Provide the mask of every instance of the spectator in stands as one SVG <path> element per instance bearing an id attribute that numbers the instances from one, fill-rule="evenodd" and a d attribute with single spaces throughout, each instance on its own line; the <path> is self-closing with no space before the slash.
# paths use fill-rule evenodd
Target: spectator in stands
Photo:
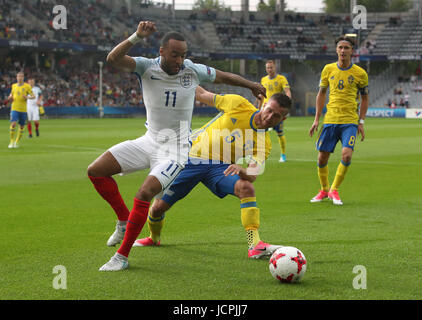
<path id="1" fill-rule="evenodd" d="M 404 102 L 405 108 L 409 108 L 409 101 L 410 97 L 408 93 L 406 91 L 406 94 L 404 96 Z"/>
<path id="2" fill-rule="evenodd" d="M 400 107 L 405 107 L 404 99 L 402 98 L 401 97 L 399 104 Z"/>

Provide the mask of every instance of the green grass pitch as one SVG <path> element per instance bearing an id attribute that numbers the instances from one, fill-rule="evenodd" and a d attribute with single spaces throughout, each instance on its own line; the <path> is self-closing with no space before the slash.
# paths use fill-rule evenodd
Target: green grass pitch
<path id="1" fill-rule="evenodd" d="M 313 118 L 290 118 L 285 123 L 288 163 L 278 164 L 279 148 L 274 132 L 270 132 L 273 142 L 273 149 L 264 174 L 255 183 L 258 204 L 261 210 L 261 238 L 266 242 L 294 246 L 302 250 L 308 261 L 307 273 L 300 284 L 279 284 L 268 272 L 268 259 L 250 261 L 247 257 L 246 236 L 240 222 L 239 200 L 235 197 L 217 198 L 201 185 L 168 212 L 162 238 L 162 246 L 157 248 L 133 248 L 130 257 L 130 268 L 122 272 L 109 273 L 99 272 L 98 268 L 110 259 L 117 248 L 106 247 L 106 241 L 114 229 L 116 217 L 105 201 L 97 194 L 86 175 L 86 166 L 109 147 L 124 140 L 138 137 L 145 132 L 144 119 L 46 119 L 41 121 L 41 137 L 29 139 L 26 132 L 19 149 L 8 149 L 8 121 L 1 119 L 0 155 L 1 233 L 0 267 L 0 299 L 79 299 L 206 300 L 364 299 L 422 299 L 422 183 L 422 122 L 417 120 L 393 119 L 368 119 L 365 125 L 367 137 L 364 142 L 358 141 L 352 163 L 340 191 L 344 205 L 338 208 L 328 201 L 314 204 L 309 202 L 319 189 L 316 166 L 315 138 L 309 138 L 308 131 Z M 132 207 L 133 197 L 148 172 L 139 172 L 116 179 L 128 207 Z M 53 267 L 63 265 L 67 271 L 66 289 L 55 289 Z M 366 289 L 356 289 L 353 285 L 355 277 L 364 275 L 352 271 L 359 265 L 366 268 Z M 331 182 L 340 158 L 339 144 L 329 163 Z M 192 127 L 197 128 L 206 122 L 207 118 L 194 118 Z M 140 236 L 149 234 L 146 225 Z"/>

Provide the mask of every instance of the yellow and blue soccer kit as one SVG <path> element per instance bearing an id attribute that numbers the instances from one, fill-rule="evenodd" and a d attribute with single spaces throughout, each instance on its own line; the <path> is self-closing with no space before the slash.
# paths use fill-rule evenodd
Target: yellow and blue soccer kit
<path id="1" fill-rule="evenodd" d="M 368 95 L 368 77 L 366 71 L 360 67 L 354 64 L 345 69 L 340 68 L 337 63 L 332 63 L 325 66 L 321 74 L 320 87 L 325 88 L 329 87 L 329 101 L 326 107 L 327 111 L 324 118 L 324 123 L 322 131 L 317 142 L 317 150 L 333 153 L 338 140 L 342 141 L 342 146 L 354 149 L 357 131 L 359 117 L 358 113 L 359 105 L 359 95 Z"/>
<path id="2" fill-rule="evenodd" d="M 234 186 L 239 177 L 238 175 L 225 177 L 224 172 L 230 164 L 235 164 L 240 158 L 248 158 L 262 167 L 271 152 L 271 142 L 267 131 L 257 129 L 253 118 L 259 111 L 246 99 L 238 95 L 214 95 L 215 107 L 222 112 L 198 130 L 192 134 L 193 143 L 189 155 L 189 160 L 184 169 L 173 183 L 168 192 L 161 199 L 171 205 L 186 196 L 200 181 L 217 196 L 223 198 L 228 194 L 234 194 Z"/>
<path id="3" fill-rule="evenodd" d="M 317 141 L 317 150 L 324 152 L 333 153 L 337 144 L 340 140 L 343 147 L 354 149 L 357 134 L 359 115 L 359 95 L 368 95 L 368 76 L 365 70 L 358 66 L 352 63 L 348 68 L 343 69 L 336 63 L 332 63 L 325 66 L 321 74 L 320 88 L 329 88 L 329 101 L 326 107 L 327 111 L 324 118 L 324 122 L 322 130 Z M 328 176 L 328 165 L 318 165 L 318 174 L 322 190 L 326 191 L 330 190 L 337 190 L 342 182 L 351 163 L 345 163 L 341 160 L 337 168 L 336 175 L 330 188 Z"/>

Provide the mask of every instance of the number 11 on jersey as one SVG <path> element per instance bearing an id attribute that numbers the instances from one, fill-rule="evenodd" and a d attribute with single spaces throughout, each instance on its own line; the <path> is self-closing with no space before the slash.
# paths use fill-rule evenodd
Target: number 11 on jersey
<path id="1" fill-rule="evenodd" d="M 170 105 L 173 107 L 175 107 L 176 103 L 177 91 L 166 91 L 164 92 L 166 97 L 165 96 L 166 103 L 165 101 L 165 106 L 168 107 L 170 102 Z"/>

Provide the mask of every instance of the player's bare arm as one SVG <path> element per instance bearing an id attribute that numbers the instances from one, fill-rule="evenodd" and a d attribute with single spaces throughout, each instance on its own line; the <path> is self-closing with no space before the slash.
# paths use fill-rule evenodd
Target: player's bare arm
<path id="1" fill-rule="evenodd" d="M 310 138 L 311 137 L 312 137 L 314 133 L 318 130 L 319 122 L 320 116 L 321 118 L 323 108 L 325 103 L 326 97 L 327 88 L 325 87 L 320 87 L 316 100 L 316 109 L 315 118 L 313 123 L 309 131 Z"/>
<path id="2" fill-rule="evenodd" d="M 259 83 L 253 82 L 246 79 L 238 75 L 229 72 L 225 72 L 218 70 L 216 70 L 216 77 L 214 82 L 217 83 L 223 83 L 231 85 L 236 86 L 244 87 L 250 89 L 255 97 L 259 98 L 259 95 L 266 97 L 266 89 Z"/>
<path id="3" fill-rule="evenodd" d="M 234 175 L 239 175 L 240 179 L 246 180 L 250 182 L 254 182 L 256 180 L 257 176 L 258 175 L 253 175 L 247 174 L 247 170 L 241 166 L 236 164 L 231 164 L 224 172 L 225 176 Z M 249 163 L 249 168 L 253 169 L 257 169 L 257 165 L 254 163 L 250 164 Z"/>
<path id="4" fill-rule="evenodd" d="M 259 95 L 256 100 L 255 106 L 257 106 L 258 110 L 262 110 L 261 109 L 263 106 L 264 97 L 261 95 Z"/>
<path id="5" fill-rule="evenodd" d="M 291 97 L 291 92 L 290 88 L 284 88 L 284 92 L 290 99 Z"/>
<path id="6" fill-rule="evenodd" d="M 362 120 L 364 120 L 365 119 L 369 104 L 369 95 L 362 95 L 361 97 L 361 101 L 359 119 Z M 362 135 L 361 136 L 361 141 L 364 141 L 365 137 L 364 124 L 361 122 L 363 121 L 359 121 L 358 128 L 358 134 Z"/>
<path id="7" fill-rule="evenodd" d="M 107 63 L 120 70 L 127 72 L 134 72 L 136 65 L 135 60 L 131 57 L 127 55 L 129 51 L 135 44 L 129 40 L 130 38 L 123 41 L 111 50 L 107 57 Z M 152 34 L 157 31 L 156 27 L 154 22 L 146 21 L 141 21 L 138 26 L 136 32 L 136 36 L 140 39 L 148 37 Z"/>
<path id="8" fill-rule="evenodd" d="M 203 103 L 209 106 L 215 106 L 214 99 L 215 94 L 206 90 L 200 86 L 198 86 L 196 90 L 196 99 L 202 103 Z"/>

